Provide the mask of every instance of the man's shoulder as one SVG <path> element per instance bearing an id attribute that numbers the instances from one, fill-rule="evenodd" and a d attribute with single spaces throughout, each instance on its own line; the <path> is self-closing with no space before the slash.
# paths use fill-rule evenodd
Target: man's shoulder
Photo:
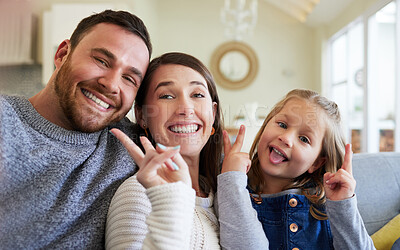
<path id="1" fill-rule="evenodd" d="M 8 109 L 14 106 L 19 106 L 23 103 L 27 101 L 27 99 L 21 96 L 15 96 L 0 94 L 0 109 Z"/>
<path id="2" fill-rule="evenodd" d="M 3 101 L 21 100 L 27 99 L 28 98 L 19 95 L 15 95 L 1 94 L 0 92 L 0 100 Z"/>
<path id="3" fill-rule="evenodd" d="M 122 120 L 116 123 L 109 126 L 108 129 L 114 128 L 118 128 L 119 129 L 129 136 L 136 134 L 137 126 L 137 124 L 133 122 L 126 117 L 125 116 Z"/>
<path id="4" fill-rule="evenodd" d="M 10 96 L 2 94 L 0 94 L 0 105 L 1 105 L 0 107 L 4 107 L 9 105 L 9 101 L 7 100 L 11 97 Z"/>
<path id="5" fill-rule="evenodd" d="M 125 116 L 122 120 L 116 123 L 111 125 L 110 127 L 112 128 L 125 129 L 129 129 L 134 127 L 135 123 L 134 123 L 131 121 L 126 117 Z"/>
<path id="6" fill-rule="evenodd" d="M 21 112 L 20 109 L 24 106 L 24 102 L 27 100 L 20 96 L 12 96 L 0 94 L 0 106 L 1 120 L 9 119 L 10 118 L 16 116 L 16 114 Z"/>

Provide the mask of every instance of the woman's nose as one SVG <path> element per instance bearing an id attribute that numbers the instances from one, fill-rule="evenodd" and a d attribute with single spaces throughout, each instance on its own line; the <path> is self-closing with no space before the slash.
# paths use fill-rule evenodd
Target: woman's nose
<path id="1" fill-rule="evenodd" d="M 181 98 L 181 99 L 178 104 L 177 113 L 179 115 L 183 115 L 186 117 L 192 116 L 194 113 L 194 106 L 190 99 L 188 98 Z"/>

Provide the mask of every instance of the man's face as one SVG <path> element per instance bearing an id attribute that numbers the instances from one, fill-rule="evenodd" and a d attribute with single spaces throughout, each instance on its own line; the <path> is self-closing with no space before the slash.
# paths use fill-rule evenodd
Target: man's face
<path id="1" fill-rule="evenodd" d="M 86 34 L 73 51 L 66 55 L 66 59 L 60 59 L 59 70 L 54 82 L 56 92 L 62 111 L 60 117 L 63 128 L 85 132 L 93 132 L 101 130 L 110 124 L 120 121 L 132 107 L 136 94 L 149 63 L 149 52 L 144 42 L 140 37 L 125 30 L 117 25 L 102 23 L 95 26 Z"/>

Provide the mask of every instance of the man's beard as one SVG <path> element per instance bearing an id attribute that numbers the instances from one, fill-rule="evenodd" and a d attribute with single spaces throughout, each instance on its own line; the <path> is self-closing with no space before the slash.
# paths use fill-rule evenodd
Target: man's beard
<path id="1" fill-rule="evenodd" d="M 58 97 L 60 105 L 63 111 L 65 116 L 69 122 L 73 130 L 88 133 L 96 132 L 101 130 L 108 126 L 108 124 L 112 122 L 110 116 L 104 121 L 98 121 L 97 114 L 92 112 L 89 108 L 85 114 L 83 109 L 86 107 L 81 107 L 76 101 L 76 91 L 81 91 L 74 83 L 72 77 L 71 63 L 71 59 L 72 58 L 68 57 L 65 63 L 61 67 L 59 71 L 54 80 L 55 91 Z"/>

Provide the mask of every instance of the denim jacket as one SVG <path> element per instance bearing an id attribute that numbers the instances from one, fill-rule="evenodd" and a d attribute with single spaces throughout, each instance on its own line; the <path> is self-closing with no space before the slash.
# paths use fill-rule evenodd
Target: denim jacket
<path id="1" fill-rule="evenodd" d="M 265 233 L 269 241 L 269 249 L 334 249 L 329 220 L 320 220 L 316 219 L 311 215 L 309 210 L 311 204 L 307 198 L 303 195 L 290 193 L 276 196 L 261 195 L 262 200 L 261 204 L 257 195 L 252 194 L 251 202 L 253 207 L 257 212 L 258 219 L 262 224 Z M 318 207 L 319 211 L 326 213 L 325 207 Z"/>
<path id="2" fill-rule="evenodd" d="M 257 204 L 250 196 L 247 187 L 247 174 L 237 171 L 232 171 L 218 175 L 218 189 L 216 199 L 217 203 L 216 210 L 219 216 L 220 228 L 220 244 L 223 249 L 249 249 L 253 250 L 268 249 L 334 249 L 357 249 L 370 250 L 375 249 L 374 245 L 365 228 L 357 207 L 356 195 L 348 199 L 337 201 L 327 200 L 324 207 L 318 207 L 318 211 L 327 212 L 328 220 L 318 220 L 311 216 L 309 209 L 310 204 L 306 197 L 302 195 L 299 189 L 293 189 L 270 195 L 260 195 L 264 202 Z"/>

